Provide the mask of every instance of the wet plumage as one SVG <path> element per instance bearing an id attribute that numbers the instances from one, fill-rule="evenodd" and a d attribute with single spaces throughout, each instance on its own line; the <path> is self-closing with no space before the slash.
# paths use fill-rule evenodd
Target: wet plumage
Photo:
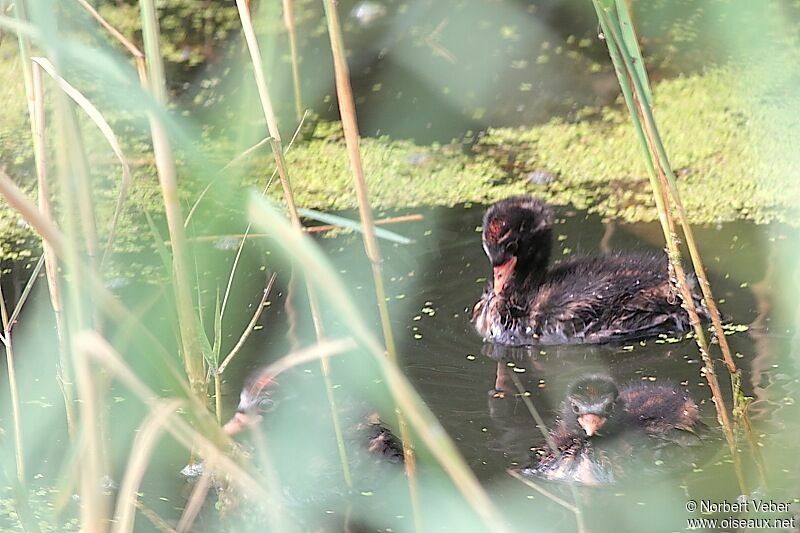
<path id="1" fill-rule="evenodd" d="M 670 279 L 667 257 L 663 254 L 616 254 L 576 257 L 555 265 L 549 265 L 552 247 L 552 210 L 540 200 L 527 196 L 517 196 L 495 203 L 484 216 L 482 239 L 484 249 L 492 264 L 493 276 L 482 296 L 473 309 L 472 321 L 479 333 L 489 342 L 514 345 L 533 344 L 598 343 L 653 336 L 661 333 L 686 331 L 691 326 L 688 315 L 682 307 L 677 291 Z"/>
<path id="2" fill-rule="evenodd" d="M 636 382 L 618 388 L 612 379 L 606 376 L 594 375 L 580 379 L 571 386 L 562 407 L 561 418 L 549 436 L 558 453 L 546 445 L 535 450 L 533 463 L 523 472 L 550 480 L 574 482 L 589 485 L 602 485 L 616 482 L 629 470 L 637 455 L 651 458 L 662 450 L 698 444 L 700 440 L 699 434 L 705 431 L 697 405 L 686 393 L 673 385 Z"/>

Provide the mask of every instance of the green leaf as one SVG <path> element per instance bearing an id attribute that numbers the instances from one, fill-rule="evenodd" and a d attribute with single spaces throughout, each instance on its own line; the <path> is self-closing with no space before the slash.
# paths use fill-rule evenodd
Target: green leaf
<path id="1" fill-rule="evenodd" d="M 635 72 L 644 90 L 645 100 L 646 105 L 652 108 L 652 94 L 644 62 L 638 42 L 637 36 L 634 28 L 626 0 L 614 0 L 616 4 L 616 17 L 614 10 L 609 14 L 612 21 L 619 29 L 622 36 L 623 53 L 627 53 L 632 60 Z"/>
<path id="2" fill-rule="evenodd" d="M 363 233 L 363 227 L 360 222 L 335 215 L 305 208 L 299 208 L 298 212 L 301 216 L 329 224 L 353 230 L 358 232 Z M 389 241 L 401 244 L 409 244 L 414 241 L 391 231 L 378 227 L 374 227 L 375 236 Z"/>
<path id="3" fill-rule="evenodd" d="M 172 258 L 171 253 L 165 244 L 164 240 L 154 222 L 149 212 L 145 211 L 145 216 L 153 238 L 156 250 L 161 258 L 163 264 L 168 278 L 172 279 Z"/>
<path id="4" fill-rule="evenodd" d="M 217 290 L 214 318 L 214 328 L 213 363 L 213 367 L 216 368 L 219 363 L 219 359 L 222 341 L 222 317 L 220 299 L 219 290 Z"/>

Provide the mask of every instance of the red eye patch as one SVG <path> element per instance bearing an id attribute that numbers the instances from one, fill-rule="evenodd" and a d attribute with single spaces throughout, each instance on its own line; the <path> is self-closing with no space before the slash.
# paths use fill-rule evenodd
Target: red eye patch
<path id="1" fill-rule="evenodd" d="M 277 383 L 275 376 L 270 373 L 263 372 L 254 379 L 250 384 L 248 388 L 248 393 L 253 399 L 260 395 L 265 388 Z"/>
<path id="2" fill-rule="evenodd" d="M 500 218 L 495 218 L 490 220 L 487 226 L 484 230 L 484 237 L 487 242 L 495 244 L 499 242 L 502 237 L 508 232 L 507 224 L 505 220 Z"/>

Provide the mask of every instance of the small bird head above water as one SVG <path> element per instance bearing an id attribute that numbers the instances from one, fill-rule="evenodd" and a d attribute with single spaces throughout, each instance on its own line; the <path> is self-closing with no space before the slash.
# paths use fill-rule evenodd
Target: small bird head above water
<path id="1" fill-rule="evenodd" d="M 614 433 L 624 413 L 624 407 L 617 387 L 611 378 L 597 375 L 585 377 L 573 383 L 569 390 L 564 406 L 563 419 L 570 429 L 578 433 L 582 433 L 589 437 L 596 435 L 606 435 Z"/>
<path id="2" fill-rule="evenodd" d="M 234 435 L 259 424 L 263 418 L 263 415 L 273 410 L 275 406 L 275 402 L 270 396 L 269 386 L 276 384 L 273 375 L 256 372 L 250 379 L 240 394 L 240 401 L 234 414 L 231 418 L 223 427 L 223 431 L 228 435 Z"/>
<path id="3" fill-rule="evenodd" d="M 549 257 L 552 244 L 550 231 L 553 215 L 549 207 L 540 200 L 529 196 L 515 196 L 496 203 L 486 213 L 483 221 L 482 244 L 493 268 L 493 287 L 496 294 L 500 293 L 512 277 L 519 271 L 527 273 L 533 270 L 545 270 Z"/>

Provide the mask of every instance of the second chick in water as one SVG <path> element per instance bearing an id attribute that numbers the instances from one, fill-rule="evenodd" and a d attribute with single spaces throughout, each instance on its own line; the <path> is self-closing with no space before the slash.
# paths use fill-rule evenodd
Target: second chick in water
<path id="1" fill-rule="evenodd" d="M 636 382 L 620 387 L 608 376 L 590 375 L 573 383 L 562 406 L 561 420 L 549 436 L 556 450 L 546 446 L 536 449 L 533 464 L 522 471 L 550 480 L 574 482 L 589 485 L 600 485 L 612 483 L 625 475 L 626 466 L 632 459 L 632 454 L 642 452 L 642 444 L 652 449 L 659 449 L 665 446 L 675 447 L 700 443 L 700 435 L 705 429 L 696 403 L 684 392 L 672 385 Z"/>

